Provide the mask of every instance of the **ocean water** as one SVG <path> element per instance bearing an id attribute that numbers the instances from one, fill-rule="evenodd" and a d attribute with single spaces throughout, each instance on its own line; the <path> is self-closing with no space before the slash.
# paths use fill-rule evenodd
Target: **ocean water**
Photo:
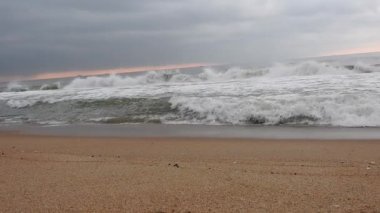
<path id="1" fill-rule="evenodd" d="M 36 124 L 51 125 L 100 123 L 105 124 L 144 123 L 222 125 L 291 126 L 379 127 L 380 125 L 380 67 L 375 61 L 355 61 L 345 58 L 346 61 L 330 58 L 327 60 L 312 60 L 283 63 L 259 68 L 232 66 L 202 68 L 196 71 L 180 70 L 148 72 L 138 75 L 116 75 L 33 82 L 10 82 L 0 90 L 0 124 Z M 372 55 L 372 59 L 380 59 Z"/>

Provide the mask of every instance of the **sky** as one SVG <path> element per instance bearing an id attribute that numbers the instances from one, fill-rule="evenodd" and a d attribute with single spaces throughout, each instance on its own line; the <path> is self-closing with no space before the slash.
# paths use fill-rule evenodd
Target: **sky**
<path id="1" fill-rule="evenodd" d="M 238 63 L 261 64 L 293 58 L 309 57 L 332 54 L 380 51 L 380 0 L 206 0 L 57 0 L 0 0 L 0 80 L 23 76 L 38 76 L 42 73 L 81 72 L 118 69 L 128 67 L 132 67 L 192 64 L 217 64 Z"/>

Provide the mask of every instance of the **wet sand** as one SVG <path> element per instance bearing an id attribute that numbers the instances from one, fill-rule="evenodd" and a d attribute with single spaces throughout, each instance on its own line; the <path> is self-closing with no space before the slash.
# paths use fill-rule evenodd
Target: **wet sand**
<path id="1" fill-rule="evenodd" d="M 380 141 L 372 140 L 287 140 L 166 138 L 134 138 L 43 136 L 24 135 L 13 133 L 0 133 L 0 212 L 165 212 L 329 212 L 380 212 Z"/>

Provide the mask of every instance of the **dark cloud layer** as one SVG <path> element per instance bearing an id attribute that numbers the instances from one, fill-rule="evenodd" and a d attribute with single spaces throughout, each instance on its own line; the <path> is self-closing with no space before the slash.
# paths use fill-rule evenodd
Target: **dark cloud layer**
<path id="1" fill-rule="evenodd" d="M 310 0 L 306 1 L 292 0 L 181 0 L 142 0 L 136 1 L 114 0 L 20 0 L 14 1 L 0 0 L 0 76 L 28 74 L 44 71 L 52 71 L 111 68 L 113 67 L 195 62 L 215 62 L 219 63 L 240 62 L 257 63 L 293 57 L 311 56 L 333 51 L 360 47 L 369 44 L 380 43 L 380 0 Z"/>

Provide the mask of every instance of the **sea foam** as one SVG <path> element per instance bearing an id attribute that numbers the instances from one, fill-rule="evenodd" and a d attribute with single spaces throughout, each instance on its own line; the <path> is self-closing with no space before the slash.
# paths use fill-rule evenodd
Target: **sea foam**
<path id="1" fill-rule="evenodd" d="M 258 68 L 248 68 L 238 67 L 222 68 L 218 67 L 206 68 L 198 72 L 188 73 L 177 71 L 164 71 L 150 72 L 133 77 L 129 76 L 113 75 L 82 78 L 77 78 L 65 85 L 49 90 L 32 90 L 20 92 L 9 91 L 0 93 L 0 116 L 20 115 L 27 122 L 38 122 L 42 123 L 51 120 L 70 123 L 85 122 L 101 122 L 105 116 L 112 118 L 112 122 L 147 122 L 176 123 L 245 125 L 318 125 L 355 127 L 362 126 L 380 126 L 380 78 L 379 67 L 371 64 L 359 63 L 351 65 L 341 65 L 334 63 L 311 61 L 277 64 L 270 67 Z"/>

